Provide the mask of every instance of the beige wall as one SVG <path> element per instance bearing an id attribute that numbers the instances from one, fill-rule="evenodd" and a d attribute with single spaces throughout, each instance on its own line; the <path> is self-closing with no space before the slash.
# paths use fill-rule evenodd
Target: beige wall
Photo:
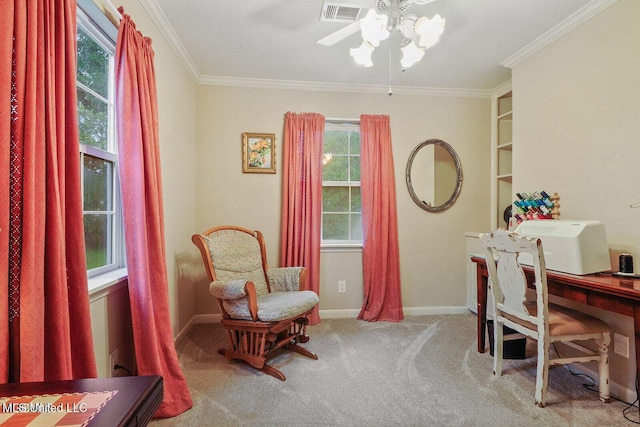
<path id="1" fill-rule="evenodd" d="M 486 229 L 489 223 L 490 99 L 362 94 L 226 87 L 200 85 L 197 92 L 196 228 L 200 231 L 216 225 L 235 224 L 262 231 L 266 237 L 269 263 L 275 267 L 278 262 L 279 229 L 282 173 L 282 136 L 285 112 L 318 112 L 329 118 L 358 118 L 362 114 L 389 114 L 391 121 L 397 192 L 403 305 L 408 308 L 443 307 L 464 307 L 466 295 L 464 231 Z M 406 188 L 404 174 L 408 156 L 417 144 L 432 137 L 448 141 L 460 155 L 465 177 L 459 201 L 444 213 L 434 214 L 421 210 L 411 199 Z M 321 310 L 342 310 L 350 315 L 362 305 L 361 257 L 359 253 L 323 251 L 322 258 Z M 241 166 L 241 132 L 276 133 L 277 159 L 277 174 L 243 174 Z M 196 312 L 200 315 L 218 311 L 213 299 L 208 293 L 206 280 L 201 270 L 196 291 Z M 347 280 L 347 294 L 337 294 L 337 280 Z"/>
<path id="2" fill-rule="evenodd" d="M 484 231 L 489 226 L 490 103 L 488 99 L 386 95 L 370 95 L 204 86 L 195 85 L 138 0 L 121 0 L 126 12 L 132 16 L 139 30 L 154 40 L 160 116 L 160 140 L 164 187 L 166 245 L 173 333 L 177 335 L 195 315 L 218 312 L 210 295 L 198 255 L 190 241 L 190 235 L 214 225 L 232 223 L 262 230 L 267 238 L 269 263 L 277 266 L 282 160 L 282 131 L 285 112 L 319 111 L 329 118 L 357 118 L 361 113 L 391 115 L 398 202 L 403 305 L 407 308 L 464 306 L 465 302 L 465 231 Z M 640 271 L 640 210 L 629 209 L 628 204 L 640 198 L 637 138 L 640 133 L 640 30 L 633 20 L 640 15 L 640 1 L 622 0 L 513 69 L 514 107 L 514 191 L 543 190 L 560 193 L 562 218 L 600 219 L 606 225 L 614 269 L 621 250 L 635 254 L 636 270 Z M 444 139 L 457 150 L 465 173 L 459 201 L 445 213 L 431 214 L 419 209 L 408 196 L 404 181 L 405 162 L 414 146 L 428 138 Z M 361 307 L 361 254 L 325 251 L 322 256 L 321 309 L 353 314 Z M 130 353 L 127 314 L 121 310 L 127 299 L 122 287 L 111 294 L 92 299 L 91 309 L 99 372 L 104 377 L 109 353 L 120 346 Z M 273 132 L 277 134 L 277 175 L 242 174 L 240 137 L 242 132 Z M 612 380 L 632 389 L 634 360 L 612 355 Z M 596 310 L 620 332 L 633 337 L 633 325 L 628 318 Z M 347 280 L 347 294 L 337 294 L 337 280 Z"/>
<path id="3" fill-rule="evenodd" d="M 600 220 L 605 224 L 610 248 L 612 269 L 617 269 L 619 252 L 629 252 L 635 256 L 635 270 L 640 271 L 640 209 L 630 209 L 629 205 L 640 198 L 640 169 L 638 165 L 640 157 L 640 27 L 637 23 L 640 12 L 640 2 L 636 0 L 621 0 L 513 69 L 514 117 L 513 184 L 514 192 L 541 190 L 560 193 L 561 218 Z M 634 356 L 627 360 L 611 352 L 612 380 L 630 390 L 634 388 Z M 617 331 L 633 338 L 633 324 L 630 318 L 596 310 L 591 310 L 611 324 Z M 635 392 L 630 393 L 628 398 L 635 398 Z"/>
<path id="4" fill-rule="evenodd" d="M 195 167 L 195 101 L 196 85 L 156 27 L 151 18 L 137 0 L 121 0 L 117 5 L 122 4 L 135 23 L 138 30 L 153 40 L 158 97 L 159 117 L 159 134 L 162 168 L 167 266 L 169 293 L 173 335 L 178 334 L 192 318 L 194 311 L 194 301 L 190 236 L 195 229 L 195 190 L 196 184 Z M 122 321 L 129 316 L 128 310 L 124 312 L 122 306 L 129 307 L 125 287 L 114 292 L 93 297 L 91 302 L 92 324 L 99 376 L 108 376 L 108 355 L 117 348 L 120 354 L 121 363 L 130 369 L 134 367 L 132 350 L 130 325 Z"/>

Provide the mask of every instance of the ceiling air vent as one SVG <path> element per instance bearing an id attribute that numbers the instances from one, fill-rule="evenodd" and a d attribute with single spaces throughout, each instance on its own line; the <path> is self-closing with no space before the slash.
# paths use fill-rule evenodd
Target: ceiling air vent
<path id="1" fill-rule="evenodd" d="M 321 21 L 336 22 L 353 22 L 360 18 L 362 9 L 360 6 L 354 5 L 325 2 L 323 6 L 320 19 Z"/>

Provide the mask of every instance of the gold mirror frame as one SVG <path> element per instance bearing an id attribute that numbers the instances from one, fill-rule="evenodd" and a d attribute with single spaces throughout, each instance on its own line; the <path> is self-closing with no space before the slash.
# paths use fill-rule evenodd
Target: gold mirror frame
<path id="1" fill-rule="evenodd" d="M 407 164 L 405 177 L 408 190 L 413 201 L 421 208 L 426 211 L 435 213 L 444 211 L 453 205 L 460 194 L 463 178 L 462 166 L 459 158 L 453 147 L 444 141 L 439 139 L 429 139 L 417 145 L 410 155 Z M 436 145 L 445 149 L 450 155 L 453 161 L 456 172 L 456 180 L 455 187 L 453 192 L 447 201 L 440 205 L 434 206 L 429 202 L 423 200 L 418 196 L 414 190 L 411 178 L 411 171 L 413 163 L 415 157 L 421 149 L 429 145 Z"/>

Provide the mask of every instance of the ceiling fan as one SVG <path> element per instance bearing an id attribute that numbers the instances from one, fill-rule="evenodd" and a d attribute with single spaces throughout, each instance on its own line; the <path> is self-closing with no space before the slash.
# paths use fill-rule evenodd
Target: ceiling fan
<path id="1" fill-rule="evenodd" d="M 404 14 L 405 10 L 414 3 L 420 5 L 424 5 L 433 2 L 437 0 L 375 0 L 375 9 L 370 9 L 367 16 L 371 17 L 372 10 L 378 15 L 388 16 L 386 27 L 388 31 L 399 30 L 406 39 L 413 38 L 416 34 L 414 28 L 415 23 L 418 19 L 417 15 L 408 14 Z M 359 19 L 344 27 L 318 40 L 317 43 L 324 46 L 331 46 L 359 31 L 361 31 L 362 23 L 367 20 L 367 17 Z M 350 5 L 345 5 L 348 9 Z"/>
<path id="2" fill-rule="evenodd" d="M 360 31 L 363 39 L 362 45 L 356 49 L 350 49 L 351 54 L 357 63 L 366 66 L 372 66 L 371 55 L 375 47 L 379 46 L 380 41 L 388 38 L 392 31 L 399 31 L 402 37 L 401 48 L 403 52 L 402 66 L 406 68 L 421 60 L 425 50 L 435 44 L 444 30 L 445 20 L 438 15 L 430 19 L 412 14 L 406 14 L 405 10 L 413 4 L 424 5 L 436 0 L 375 0 L 375 9 L 369 9 L 365 16 L 356 20 L 350 24 L 318 40 L 318 45 L 331 46 L 344 39 Z M 323 8 L 323 14 L 339 11 L 341 5 L 324 3 Z M 362 15 L 362 11 L 357 7 L 350 7 L 344 4 L 344 9 L 356 13 L 358 17 Z"/>

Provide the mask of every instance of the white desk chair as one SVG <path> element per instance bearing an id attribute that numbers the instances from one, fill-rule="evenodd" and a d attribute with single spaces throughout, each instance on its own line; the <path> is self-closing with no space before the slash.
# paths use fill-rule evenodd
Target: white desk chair
<path id="1" fill-rule="evenodd" d="M 610 343 L 610 327 L 602 321 L 586 314 L 548 303 L 547 279 L 541 239 L 524 237 L 505 230 L 497 230 L 492 233 L 481 234 L 480 239 L 483 246 L 495 303 L 494 330 L 494 375 L 501 376 L 503 352 L 503 326 L 505 325 L 524 335 L 537 340 L 537 351 L 538 355 L 535 400 L 537 406 L 544 407 L 550 365 L 598 361 L 599 369 L 599 389 L 600 399 L 604 402 L 610 401 L 608 347 Z M 532 256 L 537 301 L 526 301 L 527 280 L 518 260 L 519 253 L 528 253 Z M 555 342 L 562 342 L 581 351 L 580 356 L 550 358 L 550 345 Z M 596 340 L 597 353 L 572 341 Z"/>

